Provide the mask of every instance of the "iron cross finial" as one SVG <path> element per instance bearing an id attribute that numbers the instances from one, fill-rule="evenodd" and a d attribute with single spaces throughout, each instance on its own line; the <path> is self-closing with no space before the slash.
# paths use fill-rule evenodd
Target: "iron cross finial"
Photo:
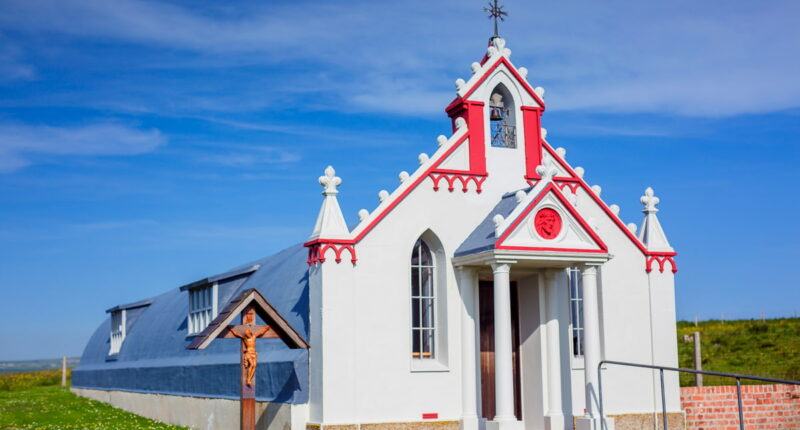
<path id="1" fill-rule="evenodd" d="M 489 18 L 494 20 L 494 33 L 493 38 L 499 37 L 498 30 L 498 21 L 504 21 L 504 17 L 508 14 L 503 10 L 504 6 L 498 4 L 498 0 L 493 0 L 489 2 L 489 7 L 484 8 L 484 11 L 489 14 Z"/>

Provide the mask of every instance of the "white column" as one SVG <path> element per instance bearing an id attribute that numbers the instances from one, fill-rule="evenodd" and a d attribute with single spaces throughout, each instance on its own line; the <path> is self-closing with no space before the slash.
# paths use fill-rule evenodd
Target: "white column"
<path id="1" fill-rule="evenodd" d="M 561 327 L 559 322 L 562 307 L 560 290 L 567 286 L 560 286 L 556 281 L 556 271 L 550 270 L 544 272 L 543 278 L 546 297 L 546 314 L 547 320 L 546 324 L 547 388 L 547 410 L 545 420 L 545 430 L 564 430 L 565 422 L 563 414 L 561 387 L 562 382 L 561 373 L 561 356 L 560 347 Z"/>
<path id="2" fill-rule="evenodd" d="M 584 333 L 584 370 L 586 386 L 586 415 L 577 422 L 579 430 L 590 429 L 595 430 L 600 428 L 599 404 L 598 379 L 598 366 L 601 360 L 599 316 L 599 302 L 597 276 L 597 265 L 585 265 L 582 270 L 583 311 Z M 614 429 L 609 419 L 605 420 L 610 424 L 608 428 Z"/>
<path id="3" fill-rule="evenodd" d="M 478 430 L 479 424 L 477 413 L 477 372 L 476 359 L 477 355 L 476 346 L 476 329 L 478 321 L 476 307 L 476 274 L 474 269 L 459 267 L 457 271 L 462 303 L 461 322 L 462 395 L 462 417 L 461 430 Z"/>
<path id="4" fill-rule="evenodd" d="M 513 375 L 511 313 L 510 280 L 509 274 L 510 270 L 510 262 L 499 261 L 492 264 L 494 279 L 494 316 L 495 368 L 496 414 L 493 421 L 515 421 L 514 406 L 514 386 Z"/>

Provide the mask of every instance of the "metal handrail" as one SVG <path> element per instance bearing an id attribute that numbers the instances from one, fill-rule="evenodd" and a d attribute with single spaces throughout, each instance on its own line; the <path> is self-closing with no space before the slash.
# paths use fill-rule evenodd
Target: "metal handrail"
<path id="1" fill-rule="evenodd" d="M 603 404 L 602 381 L 602 367 L 606 364 L 659 370 L 660 375 L 662 408 L 663 429 L 668 430 L 664 376 L 664 371 L 671 371 L 734 378 L 736 379 L 737 400 L 740 430 L 745 430 L 744 423 L 741 393 L 741 379 L 795 385 L 800 385 L 800 381 L 787 380 L 738 374 L 672 367 L 641 364 L 608 360 L 603 360 L 598 365 L 598 394 L 600 421 L 600 426 L 601 430 L 605 430 L 605 418 Z"/>

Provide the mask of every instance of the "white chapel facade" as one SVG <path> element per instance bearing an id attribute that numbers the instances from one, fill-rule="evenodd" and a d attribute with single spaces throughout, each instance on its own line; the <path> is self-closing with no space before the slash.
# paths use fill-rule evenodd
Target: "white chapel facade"
<path id="1" fill-rule="evenodd" d="M 371 211 L 360 210 L 358 225 L 349 230 L 337 202 L 340 180 L 330 166 L 319 180 L 324 196 L 317 222 L 307 243 L 309 272 L 309 393 L 306 424 L 312 428 L 358 427 L 391 423 L 451 425 L 466 430 L 600 429 L 597 367 L 602 359 L 677 367 L 677 351 L 674 288 L 675 254 L 656 216 L 658 199 L 649 187 L 641 198 L 644 215 L 641 225 L 622 223 L 618 207 L 602 201 L 600 186 L 589 186 L 583 177 L 584 170 L 567 162 L 566 151 L 549 143 L 541 123 L 545 109 L 544 90 L 527 82 L 528 70 L 513 66 L 504 39 L 495 36 L 482 60 L 472 64 L 472 77 L 456 81 L 457 96 L 445 110 L 452 120 L 452 135 L 439 137 L 433 155 L 420 154 L 415 172 L 400 172 L 397 189 L 379 192 L 379 205 Z M 660 383 L 654 372 L 609 366 L 602 371 L 606 429 L 627 420 L 649 420 L 661 410 Z M 666 376 L 667 412 L 680 415 L 678 376 Z"/>

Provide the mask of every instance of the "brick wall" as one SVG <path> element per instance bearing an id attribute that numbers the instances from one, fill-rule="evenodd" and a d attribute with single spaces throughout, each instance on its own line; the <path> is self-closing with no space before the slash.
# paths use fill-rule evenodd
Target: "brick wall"
<path id="1" fill-rule="evenodd" d="M 800 386 L 786 385 L 742 385 L 742 400 L 745 426 L 746 430 L 800 429 Z M 709 386 L 705 387 L 681 387 L 681 403 L 686 415 L 686 428 L 693 430 L 739 430 L 739 424 L 736 393 L 736 386 Z"/>

